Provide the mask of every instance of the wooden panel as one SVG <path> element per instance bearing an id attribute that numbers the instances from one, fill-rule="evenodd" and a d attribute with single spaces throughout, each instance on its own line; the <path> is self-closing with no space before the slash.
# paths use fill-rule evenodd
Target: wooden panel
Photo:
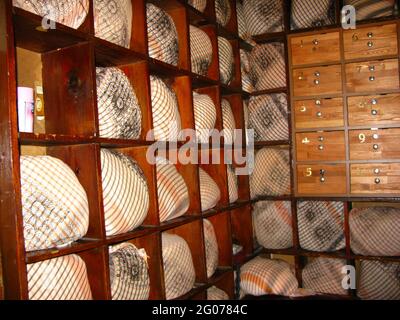
<path id="1" fill-rule="evenodd" d="M 294 103 L 295 125 L 296 129 L 306 129 L 324 127 L 339 127 L 344 125 L 343 112 L 343 98 L 335 98 L 333 99 L 323 99 L 311 100 L 295 101 Z"/>
<path id="2" fill-rule="evenodd" d="M 348 30 L 343 32 L 345 59 L 366 58 L 370 58 L 389 55 L 395 55 L 398 53 L 397 30 L 397 24 L 389 24 L 387 25 L 370 27 L 358 28 L 355 30 Z"/>
<path id="3" fill-rule="evenodd" d="M 382 95 L 366 96 L 352 97 L 348 98 L 349 125 L 353 126 L 364 125 L 387 125 L 398 124 L 400 120 L 400 94 L 391 94 L 387 95 Z"/>
<path id="4" fill-rule="evenodd" d="M 365 130 L 349 131 L 350 155 L 350 160 L 368 160 L 372 159 L 376 160 L 393 159 L 400 159 L 400 128 L 395 129 Z"/>
<path id="5" fill-rule="evenodd" d="M 320 164 L 312 164 L 308 165 L 297 165 L 297 186 L 298 194 L 311 195 L 321 195 L 344 194 L 346 193 L 346 166 L 343 164 L 334 164 L 330 165 Z"/>
<path id="6" fill-rule="evenodd" d="M 400 163 L 389 163 L 387 164 L 357 164 L 351 165 L 351 194 L 400 194 Z"/>
<path id="7" fill-rule="evenodd" d="M 301 65 L 334 62 L 340 62 L 340 45 L 339 32 L 331 32 L 329 33 L 325 33 L 291 38 L 292 65 L 296 66 Z"/>
<path id="8" fill-rule="evenodd" d="M 338 94 L 342 93 L 342 74 L 340 65 L 335 65 L 331 66 L 316 67 L 297 69 L 293 70 L 293 90 L 295 96 L 308 96 Z"/>
<path id="9" fill-rule="evenodd" d="M 398 59 L 390 59 L 389 60 L 377 61 L 372 61 L 347 64 L 346 67 L 346 85 L 348 93 L 366 92 L 368 91 L 375 92 L 381 90 L 392 90 L 399 89 Z"/>
<path id="10" fill-rule="evenodd" d="M 296 134 L 297 158 L 298 161 L 335 161 L 346 160 L 345 139 L 344 131 L 336 131 L 334 132 L 316 132 L 300 133 Z"/>

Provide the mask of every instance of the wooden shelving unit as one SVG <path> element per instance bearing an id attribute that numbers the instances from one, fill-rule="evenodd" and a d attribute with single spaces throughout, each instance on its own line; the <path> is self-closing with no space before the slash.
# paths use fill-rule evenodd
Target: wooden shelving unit
<path id="1" fill-rule="evenodd" d="M 192 91 L 211 94 L 217 107 L 217 129 L 222 129 L 221 99 L 226 98 L 231 102 L 237 128 L 244 128 L 243 101 L 253 96 L 276 93 L 286 93 L 290 111 L 290 91 L 288 87 L 250 93 L 242 91 L 241 82 L 239 49 L 251 50 L 251 46 L 238 36 L 235 0 L 231 0 L 232 18 L 226 27 L 219 26 L 215 20 L 214 0 L 209 0 L 204 14 L 188 5 L 185 0 L 131 0 L 134 11 L 130 50 L 97 38 L 94 34 L 93 0 L 90 0 L 90 11 L 83 25 L 77 30 L 58 24 L 55 30 L 40 32 L 41 17 L 12 6 L 12 0 L 0 1 L 0 120 L 2 153 L 0 160 L 0 248 L 4 290 L 0 290 L 0 298 L 11 299 L 28 299 L 27 268 L 29 264 L 75 253 L 82 257 L 87 266 L 90 283 L 94 299 L 111 299 L 108 261 L 110 245 L 128 241 L 146 250 L 149 257 L 150 299 L 165 299 L 164 277 L 162 261 L 161 233 L 166 231 L 180 235 L 189 243 L 196 270 L 196 287 L 178 299 L 206 299 L 208 288 L 215 285 L 225 291 L 231 298 L 238 297 L 238 282 L 234 283 L 234 271 L 238 271 L 243 264 L 260 254 L 293 256 L 298 280 L 301 286 L 301 270 L 307 257 L 326 256 L 353 261 L 361 257 L 353 255 L 349 250 L 348 210 L 352 201 L 367 201 L 362 199 L 339 198 L 347 205 L 345 230 L 347 250 L 337 253 L 322 253 L 306 252 L 300 248 L 297 229 L 297 202 L 303 199 L 294 196 L 293 182 L 291 195 L 250 199 L 249 180 L 246 176 L 239 177 L 239 201 L 229 205 L 226 166 L 203 167 L 218 183 L 222 196 L 217 208 L 201 213 L 199 190 L 198 166 L 192 165 L 176 166 L 190 188 L 191 200 L 190 209 L 184 216 L 161 224 L 158 215 L 155 167 L 145 162 L 145 150 L 153 141 L 145 141 L 145 133 L 152 128 L 149 75 L 156 75 L 171 83 L 177 94 L 183 128 L 194 128 Z M 86 237 L 67 248 L 25 253 L 23 229 L 19 159 L 21 155 L 43 153 L 55 156 L 70 165 L 88 194 L 90 209 L 90 227 Z M 101 190 L 100 148 L 116 149 L 133 157 L 144 171 L 150 187 L 150 208 L 148 216 L 142 226 L 129 233 L 111 237 L 105 235 Z M 120 67 L 129 78 L 141 102 L 143 119 L 141 137 L 137 140 L 105 139 L 99 137 L 97 113 L 95 67 L 112 67 Z M 43 65 L 43 85 L 45 89 L 46 127 L 44 132 L 26 133 L 18 132 L 17 102 L 18 70 L 18 52 L 22 49 L 39 56 Z M 252 205 L 259 201 L 291 201 L 293 222 L 293 248 L 285 250 L 269 250 L 256 247 L 253 240 Z M 199 27 L 209 35 L 213 43 L 213 54 L 217 57 L 217 35 L 227 38 L 233 44 L 235 60 L 235 79 L 231 85 L 220 84 L 218 58 L 213 62 L 206 77 L 192 73 L 190 63 L 189 24 Z M 146 2 L 151 2 L 168 12 L 173 18 L 179 33 L 180 56 L 177 68 L 148 56 L 146 24 Z M 203 219 L 209 219 L 216 227 L 220 252 L 218 272 L 207 280 L 203 236 Z M 290 84 L 287 35 L 306 30 L 290 31 L 290 1 L 284 1 L 284 32 L 257 36 L 253 40 L 260 44 L 272 41 L 282 42 L 285 46 L 287 83 Z M 255 148 L 282 146 L 290 148 L 292 161 L 293 141 L 258 141 Z M 232 256 L 232 242 L 244 246 L 238 255 Z M 75 77 L 79 78 L 81 85 L 77 87 L 69 72 L 73 69 L 79 70 Z M 68 90 L 81 93 L 79 101 L 72 99 Z M 398 262 L 398 258 L 362 257 L 363 259 L 384 259 Z M 321 29 L 338 28 L 340 19 L 337 11 L 337 25 Z M 399 201 L 385 198 L 376 201 Z M 342 5 L 342 1 L 337 1 L 337 9 Z M 291 116 L 289 115 L 289 127 L 291 131 Z M 291 167 L 292 182 L 295 173 Z"/>

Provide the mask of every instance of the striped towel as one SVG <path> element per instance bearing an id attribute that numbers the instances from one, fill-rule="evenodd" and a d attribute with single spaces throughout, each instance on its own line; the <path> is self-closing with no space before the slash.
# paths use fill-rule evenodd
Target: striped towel
<path id="1" fill-rule="evenodd" d="M 250 57 L 250 77 L 256 90 L 260 91 L 263 90 L 286 87 L 286 75 L 285 62 L 284 45 L 281 43 L 274 42 L 255 46 L 252 51 Z"/>
<path id="2" fill-rule="evenodd" d="M 149 56 L 166 63 L 176 66 L 178 65 L 179 57 L 179 49 L 178 34 L 173 19 L 168 13 L 156 6 L 150 3 L 147 3 L 147 26 L 148 42 Z"/>
<path id="3" fill-rule="evenodd" d="M 259 202 L 254 205 L 253 212 L 253 220 L 254 232 L 258 243 L 265 248 L 270 249 L 285 249 L 293 247 L 292 221 L 291 206 L 291 202 L 277 202 L 265 201 L 263 202 Z"/>
<path id="4" fill-rule="evenodd" d="M 289 152 L 288 150 L 276 148 L 263 148 L 256 153 L 255 157 L 254 170 L 250 177 L 250 193 L 252 199 L 257 198 L 259 196 L 273 196 L 286 195 L 290 194 L 290 183 L 291 179 L 290 175 Z"/>
<path id="5" fill-rule="evenodd" d="M 238 191 L 238 178 L 235 173 L 235 169 L 230 165 L 228 163 L 227 168 L 227 177 L 229 198 L 229 202 L 231 203 L 235 203 L 238 199 L 239 198 Z"/>
<path id="6" fill-rule="evenodd" d="M 229 296 L 226 292 L 221 289 L 220 289 L 215 286 L 213 286 L 208 289 L 207 290 L 207 300 L 211 301 L 212 300 L 221 300 L 219 301 L 225 300 L 229 300 Z"/>
<path id="7" fill-rule="evenodd" d="M 241 69 L 242 83 L 242 87 L 244 91 L 251 93 L 254 91 L 254 87 L 252 81 L 250 71 L 250 60 L 249 62 L 250 57 L 250 53 L 242 49 L 240 49 Z"/>
<path id="8" fill-rule="evenodd" d="M 236 9 L 238 28 L 238 36 L 244 40 L 250 39 L 252 37 L 251 36 L 248 31 L 248 28 L 247 28 L 245 16 L 243 6 L 241 2 L 242 1 L 237 0 L 236 3 Z"/>
<path id="9" fill-rule="evenodd" d="M 400 300 L 400 264 L 394 262 L 372 261 L 362 260 L 360 266 L 360 275 L 358 285 L 357 295 L 360 299 L 367 300 Z"/>
<path id="10" fill-rule="evenodd" d="M 234 77 L 234 58 L 233 49 L 231 44 L 228 40 L 224 38 L 219 36 L 218 39 L 219 62 L 220 76 L 220 81 L 224 84 L 229 85 Z"/>
<path id="11" fill-rule="evenodd" d="M 132 27 L 132 7 L 131 0 L 115 0 L 111 1 L 103 0 L 94 0 L 94 15 L 95 33 L 96 37 L 100 38 L 123 47 L 130 48 Z"/>
<path id="12" fill-rule="evenodd" d="M 22 9 L 33 13 L 42 17 L 46 16 L 50 19 L 59 23 L 75 29 L 78 29 L 86 19 L 89 11 L 89 0 L 67 0 L 63 1 L 55 0 L 13 0 L 13 6 L 18 7 Z"/>
<path id="13" fill-rule="evenodd" d="M 216 107 L 211 97 L 205 94 L 199 94 L 193 91 L 193 99 L 194 111 L 195 125 L 196 135 L 199 143 L 208 143 L 211 134 L 210 130 L 212 130 L 215 128 L 217 116 L 216 111 Z"/>
<path id="14" fill-rule="evenodd" d="M 186 241 L 179 236 L 163 232 L 162 235 L 162 251 L 166 297 L 167 300 L 175 299 L 189 292 L 194 287 L 196 276 L 194 266 L 190 249 Z"/>
<path id="15" fill-rule="evenodd" d="M 141 123 L 142 119 L 140 106 L 133 87 L 125 74 L 119 68 L 96 68 L 97 98 L 99 127 L 100 137 L 108 138 L 127 139 L 139 139 L 141 132 Z"/>
<path id="16" fill-rule="evenodd" d="M 208 278 L 212 277 L 217 269 L 219 264 L 219 255 L 218 244 L 213 224 L 209 220 L 205 219 L 203 221 L 204 238 L 205 248 L 206 263 L 207 273 Z"/>
<path id="17" fill-rule="evenodd" d="M 48 156 L 21 156 L 20 160 L 21 170 L 21 186 L 22 208 L 24 228 L 25 247 L 26 251 L 31 251 L 48 249 L 54 247 L 67 245 L 85 236 L 88 230 L 89 224 L 89 209 L 87 196 L 85 190 L 70 167 L 59 159 Z"/>
<path id="18" fill-rule="evenodd" d="M 302 271 L 303 288 L 309 289 L 322 294 L 345 295 L 349 292 L 342 287 L 342 282 L 345 276 L 342 272 L 342 270 L 347 264 L 346 260 L 325 258 L 320 257 L 314 259 L 306 265 Z"/>
<path id="19" fill-rule="evenodd" d="M 150 280 L 148 272 L 147 257 L 146 253 L 144 249 L 138 250 L 132 243 L 124 243 L 109 247 L 109 258 L 110 278 L 112 297 L 113 300 L 148 300 L 150 289 Z"/>
<path id="20" fill-rule="evenodd" d="M 227 144 L 233 144 L 235 140 L 235 130 L 236 128 L 235 119 L 230 102 L 226 99 L 222 99 L 221 102 L 222 114 L 224 137 L 224 143 Z"/>
<path id="21" fill-rule="evenodd" d="M 191 60 L 191 64 L 192 72 L 205 76 L 207 76 L 209 68 L 211 64 L 213 56 L 213 50 L 211 41 L 207 33 L 200 29 L 191 25 L 190 26 L 190 42 Z"/>
<path id="22" fill-rule="evenodd" d="M 178 171 L 175 166 L 166 159 L 157 156 L 156 161 L 158 204 L 159 208 L 160 222 L 163 222 L 177 218 L 185 214 L 189 208 L 190 202 L 188 189 L 185 181 Z"/>
<path id="23" fill-rule="evenodd" d="M 207 4 L 207 0 L 188 0 L 188 4 L 193 7 L 199 11 L 203 13 L 205 11 Z"/>
<path id="24" fill-rule="evenodd" d="M 283 20 L 283 1 L 281 0 L 270 1 L 260 0 L 243 0 L 243 7 L 246 24 L 248 32 L 253 36 L 259 35 L 267 33 L 282 32 L 284 27 Z"/>
<path id="25" fill-rule="evenodd" d="M 221 197 L 221 193 L 217 184 L 207 172 L 201 168 L 199 168 L 200 188 L 201 203 L 201 207 L 202 213 L 213 208 L 217 205 Z"/>
<path id="26" fill-rule="evenodd" d="M 318 27 L 334 24 L 335 22 L 335 0 L 320 0 L 316 1 L 302 0 L 293 0 L 291 10 L 291 26 L 292 30 L 298 29 Z"/>
<path id="27" fill-rule="evenodd" d="M 27 265 L 28 290 L 29 298 L 31 300 L 92 300 L 92 294 L 87 274 L 86 263 L 77 255 L 69 255 Z"/>
<path id="28" fill-rule="evenodd" d="M 101 149 L 101 170 L 102 178 L 103 198 L 106 232 L 107 236 L 117 235 L 131 231 L 140 226 L 146 218 L 149 208 L 149 190 L 145 175 L 135 160 L 121 153 L 105 149 Z"/>
<path id="29" fill-rule="evenodd" d="M 245 295 L 259 296 L 272 294 L 275 295 L 289 296 L 298 290 L 298 282 L 290 265 L 286 262 L 282 260 L 273 260 L 260 257 L 255 258 L 241 267 L 240 276 L 240 287 L 243 291 Z"/>
<path id="30" fill-rule="evenodd" d="M 397 14 L 397 5 L 395 0 L 346 0 L 344 4 L 354 6 L 356 10 L 356 20 L 362 20 L 378 18 L 391 16 Z"/>
<path id="31" fill-rule="evenodd" d="M 232 13 L 232 9 L 229 0 L 215 0 L 215 9 L 216 19 L 217 23 L 225 27 L 227 25 L 231 18 Z"/>
<path id="32" fill-rule="evenodd" d="M 273 94 L 269 95 L 264 95 L 251 97 L 249 101 L 249 129 L 254 129 L 254 137 L 255 141 L 268 141 L 289 140 L 289 129 L 288 120 L 289 116 L 288 109 L 287 98 L 286 94 Z"/>
<path id="33" fill-rule="evenodd" d="M 163 80 L 155 76 L 150 75 L 152 110 L 153 120 L 154 136 L 157 141 L 176 141 L 178 140 L 181 128 L 181 121 L 176 94 Z"/>
<path id="34" fill-rule="evenodd" d="M 396 208 L 380 207 L 373 207 L 369 208 L 357 208 L 352 210 L 350 214 L 349 221 L 351 236 L 351 248 L 354 253 L 362 255 L 377 256 L 400 256 L 400 209 Z"/>
<path id="35" fill-rule="evenodd" d="M 342 202 L 305 201 L 303 202 L 298 202 L 298 209 L 297 213 L 298 219 L 298 227 L 300 246 L 306 250 L 321 252 L 331 252 L 344 249 L 345 247 L 344 222 L 344 206 Z"/>

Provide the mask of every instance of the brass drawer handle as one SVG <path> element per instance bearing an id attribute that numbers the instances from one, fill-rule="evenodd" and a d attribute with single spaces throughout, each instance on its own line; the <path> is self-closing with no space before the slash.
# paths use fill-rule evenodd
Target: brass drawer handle
<path id="1" fill-rule="evenodd" d="M 378 100 L 376 99 L 372 99 L 371 102 L 372 105 L 377 105 L 378 104 Z"/>
<path id="2" fill-rule="evenodd" d="M 321 142 L 325 141 L 324 140 L 324 137 L 322 136 L 321 136 L 317 139 Z"/>
<path id="3" fill-rule="evenodd" d="M 319 106 L 322 104 L 321 101 L 322 100 L 317 100 L 316 99 L 315 104 Z"/>
<path id="4" fill-rule="evenodd" d="M 323 183 L 326 181 L 325 174 L 326 172 L 323 168 L 322 170 L 321 168 L 320 173 L 321 178 L 320 176 L 320 182 Z"/>
<path id="5" fill-rule="evenodd" d="M 322 111 L 321 113 L 320 111 L 316 113 L 316 116 L 319 118 L 323 117 L 322 116 Z"/>
<path id="6" fill-rule="evenodd" d="M 323 145 L 319 145 L 318 148 L 318 150 L 323 151 L 324 150 L 324 146 Z"/>
<path id="7" fill-rule="evenodd" d="M 379 135 L 375 133 L 374 135 L 373 133 L 373 139 L 375 140 L 379 139 Z"/>
<path id="8" fill-rule="evenodd" d="M 314 82 L 315 85 L 319 85 L 320 83 L 321 82 L 317 79 L 315 79 Z"/>
<path id="9" fill-rule="evenodd" d="M 368 47 L 371 48 L 374 46 L 374 43 L 371 41 L 370 40 L 367 44 Z"/>
<path id="10" fill-rule="evenodd" d="M 371 113 L 374 117 L 375 116 L 378 114 L 378 111 L 374 109 L 371 111 Z"/>
<path id="11" fill-rule="evenodd" d="M 300 111 L 301 112 L 306 112 L 307 110 L 307 108 L 305 106 L 301 106 Z"/>
<path id="12" fill-rule="evenodd" d="M 380 169 L 376 168 L 375 170 L 374 168 L 374 174 L 377 174 L 375 175 L 380 174 Z"/>
<path id="13" fill-rule="evenodd" d="M 378 178 L 375 179 L 375 184 L 380 184 L 381 182 L 382 181 Z"/>
<path id="14" fill-rule="evenodd" d="M 375 81 L 375 76 L 370 76 L 369 79 L 369 81 L 372 81 L 370 82 Z"/>
<path id="15" fill-rule="evenodd" d="M 319 43 L 320 42 L 316 39 L 314 39 L 313 42 L 314 45 L 318 45 Z"/>
<path id="16" fill-rule="evenodd" d="M 372 32 L 368 32 L 367 35 L 368 38 L 372 38 L 373 37 L 373 33 Z"/>
<path id="17" fill-rule="evenodd" d="M 369 66 L 369 71 L 374 72 L 375 70 L 375 66 Z"/>
<path id="18" fill-rule="evenodd" d="M 374 144 L 373 147 L 373 148 L 376 152 L 379 148 L 379 145 L 378 144 Z"/>
<path id="19" fill-rule="evenodd" d="M 317 77 L 321 77 L 319 76 L 321 75 L 319 71 L 317 71 L 313 74 Z"/>

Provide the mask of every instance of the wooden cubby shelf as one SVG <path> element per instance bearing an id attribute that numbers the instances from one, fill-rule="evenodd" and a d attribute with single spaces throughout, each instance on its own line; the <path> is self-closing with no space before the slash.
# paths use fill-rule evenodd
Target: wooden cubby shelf
<path id="1" fill-rule="evenodd" d="M 29 300 L 28 265 L 76 254 L 85 262 L 90 287 L 94 300 L 111 300 L 110 261 L 110 247 L 127 242 L 146 251 L 150 284 L 149 300 L 166 300 L 162 239 L 163 232 L 181 236 L 189 246 L 195 270 L 195 286 L 176 300 L 207 300 L 207 289 L 214 286 L 226 292 L 230 299 L 240 299 L 240 267 L 258 256 L 286 259 L 293 265 L 298 282 L 302 287 L 302 271 L 306 260 L 319 257 L 348 260 L 352 264 L 360 260 L 370 260 L 400 262 L 400 257 L 376 257 L 356 255 L 350 249 L 349 213 L 354 203 L 399 203 L 400 196 L 379 194 L 369 196 L 347 193 L 328 196 L 322 194 L 306 195 L 297 193 L 297 178 L 296 135 L 317 130 L 346 132 L 347 140 L 349 131 L 371 129 L 368 125 L 350 125 L 348 119 L 334 127 L 322 128 L 296 128 L 294 104 L 305 99 L 346 98 L 363 95 L 372 95 L 371 91 L 347 92 L 345 80 L 339 84 L 345 92 L 308 96 L 294 95 L 292 71 L 298 68 L 339 66 L 344 75 L 346 64 L 364 62 L 370 58 L 345 59 L 342 51 L 340 61 L 293 66 L 290 41 L 293 37 L 339 31 L 341 36 L 340 11 L 343 1 L 336 0 L 336 22 L 332 25 L 313 29 L 291 30 L 290 21 L 291 0 L 282 1 L 284 31 L 259 35 L 243 40 L 239 35 L 236 0 L 229 0 L 232 11 L 231 17 L 224 27 L 217 23 L 214 0 L 207 0 L 205 11 L 201 12 L 189 5 L 187 0 L 132 0 L 132 31 L 128 46 L 124 47 L 97 37 L 95 27 L 94 0 L 90 0 L 88 13 L 78 30 L 58 23 L 55 29 L 44 30 L 42 26 L 42 17 L 13 6 L 13 0 L 1 0 L 0 5 L 0 143 L 2 149 L 0 164 L 0 280 L 0 299 Z M 284 148 L 289 151 L 290 175 L 290 194 L 250 198 L 250 176 L 237 176 L 238 199 L 230 204 L 227 164 L 190 164 L 178 162 L 175 167 L 187 186 L 189 197 L 188 210 L 181 217 L 160 223 L 159 200 L 156 165 L 147 162 L 146 153 L 154 142 L 146 136 L 154 127 L 150 76 L 160 77 L 176 97 L 182 129 L 195 129 L 193 92 L 209 95 L 216 107 L 216 129 L 223 130 L 222 99 L 227 99 L 232 109 L 235 128 L 242 130 L 244 139 L 246 135 L 246 101 L 265 95 L 286 94 L 288 106 L 288 139 L 273 141 L 254 141 L 255 152 L 265 148 Z M 21 156 L 51 156 L 64 162 L 75 174 L 87 195 L 89 215 L 88 233 L 68 246 L 37 251 L 27 251 L 25 247 L 23 208 L 21 190 Z M 149 206 L 147 216 L 139 226 L 131 231 L 107 236 L 103 190 L 101 157 L 102 149 L 115 151 L 134 160 L 141 169 L 148 186 Z M 138 139 L 108 138 L 100 135 L 98 95 L 96 68 L 116 68 L 124 74 L 135 91 L 141 113 L 141 130 Z M 344 217 L 343 230 L 346 242 L 345 249 L 335 252 L 313 252 L 302 249 L 299 240 L 297 209 L 299 201 L 338 201 L 344 203 Z M 243 91 L 240 50 L 252 51 L 254 46 L 278 41 L 284 48 L 286 86 L 250 92 Z M 261 201 L 290 202 L 293 247 L 274 250 L 260 247 L 256 242 L 253 225 L 253 208 Z M 146 7 L 150 2 L 168 13 L 175 25 L 178 37 L 178 62 L 175 66 L 149 56 Z M 43 88 L 44 121 L 35 122 L 33 133 L 19 131 L 18 122 L 17 87 Z M 212 44 L 212 61 L 204 75 L 193 73 L 191 65 L 190 25 L 205 31 Z M 203 223 L 206 218 L 215 228 L 219 253 L 217 271 L 208 279 L 207 272 Z M 199 167 L 209 174 L 220 190 L 221 197 L 215 207 L 202 212 L 200 189 Z M 228 85 L 221 82 L 220 75 L 218 36 L 228 40 L 233 50 L 233 78 Z M 215 149 L 211 142 L 197 145 L 202 152 L 223 154 L 232 147 L 221 137 L 221 146 Z M 395 23 L 399 32 L 400 22 L 392 17 L 359 22 L 361 26 Z M 187 141 L 168 142 L 158 151 L 158 155 L 171 150 L 180 151 Z M 355 292 L 343 296 L 325 295 L 306 299 L 357 299 Z M 352 164 L 364 162 L 350 160 L 347 153 L 345 160 L 332 162 L 343 165 L 348 173 Z M 374 60 L 400 59 L 399 53 L 382 56 L 375 56 Z M 379 94 L 400 93 L 400 89 L 388 89 L 372 92 Z M 385 124 L 376 126 L 381 129 L 396 128 L 399 124 Z M 287 299 L 270 295 L 259 299 Z M 240 246 L 242 250 L 233 254 L 234 245 Z M 232 168 L 241 166 L 234 158 Z M 247 145 L 238 150 L 245 155 Z M 246 296 L 243 300 L 259 298 Z M 344 110 L 344 119 L 349 114 Z M 345 186 L 350 189 L 350 180 Z"/>

